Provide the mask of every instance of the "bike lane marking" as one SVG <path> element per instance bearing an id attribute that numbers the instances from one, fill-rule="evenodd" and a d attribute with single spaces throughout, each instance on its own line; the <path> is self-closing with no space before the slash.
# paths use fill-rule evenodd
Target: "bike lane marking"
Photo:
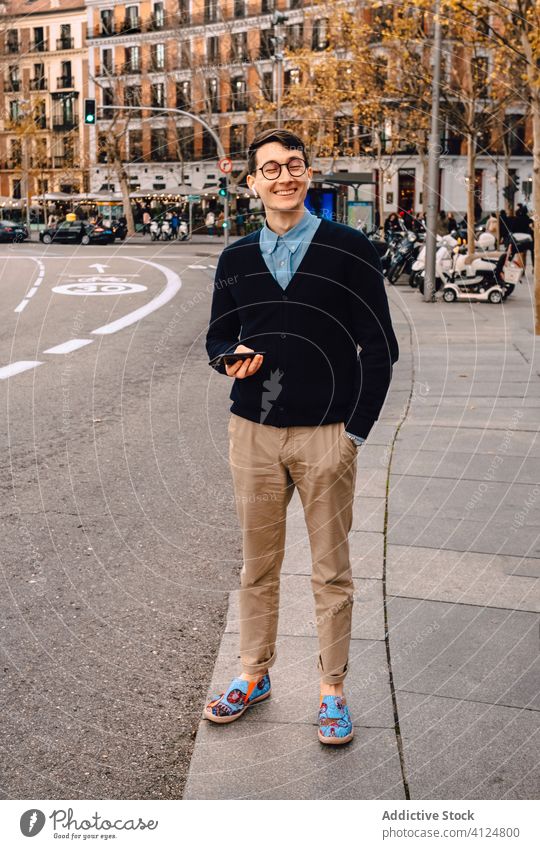
<path id="1" fill-rule="evenodd" d="M 38 274 L 31 289 L 27 293 L 24 299 L 17 306 L 14 311 L 19 313 L 23 311 L 32 296 L 36 293 L 44 278 L 45 272 L 45 267 L 42 261 L 35 257 L 28 257 L 38 265 Z"/>
<path id="2" fill-rule="evenodd" d="M 136 257 L 124 257 L 124 259 L 147 265 L 160 271 L 166 277 L 166 285 L 160 293 L 143 306 L 114 321 L 93 330 L 89 332 L 98 335 L 110 335 L 139 321 L 166 304 L 175 297 L 182 285 L 181 279 L 177 273 L 163 265 Z M 0 381 L 12 376 L 43 364 L 42 361 L 23 360 L 11 363 L 0 368 Z M 82 347 L 93 342 L 93 339 L 71 339 L 47 349 L 42 353 L 65 354 Z"/>
<path id="3" fill-rule="evenodd" d="M 0 368 L 0 379 L 4 380 L 12 376 L 43 364 L 43 361 L 28 361 L 24 360 L 11 363 L 6 366 Z"/>

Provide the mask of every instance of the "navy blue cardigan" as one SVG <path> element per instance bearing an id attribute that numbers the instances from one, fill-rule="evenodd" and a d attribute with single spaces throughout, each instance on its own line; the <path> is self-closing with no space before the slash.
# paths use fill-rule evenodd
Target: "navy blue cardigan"
<path id="1" fill-rule="evenodd" d="M 256 422 L 279 427 L 296 426 L 314 426 L 343 421 L 348 431 L 365 438 L 380 414 L 391 381 L 393 364 L 398 360 L 399 348 L 393 329 L 378 254 L 364 234 L 346 225 L 323 219 L 296 272 L 284 291 L 269 271 L 260 251 L 259 230 L 236 241 L 221 253 L 215 275 L 211 315 L 206 340 L 206 349 L 210 358 L 234 350 L 239 343 L 266 352 L 262 365 L 254 375 L 233 381 L 230 412 Z M 216 370 L 226 373 L 223 364 Z"/>

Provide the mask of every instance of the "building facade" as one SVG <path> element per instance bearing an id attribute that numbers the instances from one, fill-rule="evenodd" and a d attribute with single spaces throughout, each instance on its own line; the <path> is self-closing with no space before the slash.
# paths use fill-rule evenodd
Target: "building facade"
<path id="1" fill-rule="evenodd" d="M 0 194 L 14 197 L 46 191 L 119 190 L 119 180 L 104 141 L 117 136 L 121 162 L 133 191 L 173 191 L 181 183 L 197 191 L 216 187 L 219 177 L 214 139 L 187 115 L 151 112 L 151 107 L 196 113 L 214 128 L 234 163 L 233 177 L 242 173 L 250 140 L 264 126 L 275 124 L 279 73 L 283 91 L 294 85 L 298 73 L 293 56 L 286 52 L 283 61 L 276 62 L 276 36 L 282 35 L 284 48 L 324 51 L 328 43 L 329 9 L 297 0 L 35 0 L 30 5 L 20 0 L 2 4 L 0 97 L 4 100 L 0 128 Z M 336 121 L 336 145 L 329 156 L 320 156 L 313 162 L 315 172 L 373 172 L 374 184 L 355 195 L 351 188 L 348 197 L 375 202 L 374 193 L 381 194 L 384 214 L 406 207 L 421 209 L 425 166 L 413 148 L 394 153 L 384 164 L 384 180 L 376 179 L 377 163 L 366 154 L 361 141 L 367 131 L 341 115 Z M 466 207 L 467 182 L 464 141 L 445 128 L 440 181 L 442 206 L 462 213 Z M 505 163 L 515 187 L 513 202 L 529 201 L 532 173 L 528 124 L 517 108 L 510 154 Z M 477 157 L 475 181 L 477 200 L 484 211 L 502 206 L 504 180 L 501 157 L 488 150 Z M 96 98 L 99 119 L 95 127 L 83 125 L 82 104 L 85 97 Z M 251 108 L 262 99 L 269 107 L 255 114 Z M 114 106 L 138 108 L 130 112 L 115 112 Z M 275 22 L 276 11 L 286 15 L 286 21 Z"/>
<path id="2" fill-rule="evenodd" d="M 90 162 L 89 155 L 89 136 L 83 124 L 82 105 L 88 82 L 86 34 L 86 12 L 83 0 L 37 0 L 31 6 L 19 0 L 0 6 L 0 59 L 2 70 L 0 77 L 0 96 L 2 103 L 0 118 L 0 195 L 23 199 L 47 192 L 78 192 L 88 190 Z"/>

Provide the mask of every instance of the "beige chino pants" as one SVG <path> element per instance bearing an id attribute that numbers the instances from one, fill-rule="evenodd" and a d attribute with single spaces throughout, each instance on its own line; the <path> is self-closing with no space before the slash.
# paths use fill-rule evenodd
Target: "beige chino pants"
<path id="1" fill-rule="evenodd" d="M 349 554 L 348 536 L 352 522 L 358 448 L 346 435 L 343 422 L 317 426 L 297 426 L 281 428 L 254 422 L 231 413 L 229 424 L 229 457 L 234 487 L 236 508 L 243 536 L 243 564 L 239 597 L 240 623 L 240 653 L 243 672 L 254 675 L 272 666 L 276 658 L 276 642 L 279 608 L 280 572 L 284 555 L 287 508 L 296 486 L 302 502 L 312 556 L 312 584 L 319 641 L 318 669 L 323 682 L 333 684 L 343 681 L 347 675 L 354 590 Z"/>

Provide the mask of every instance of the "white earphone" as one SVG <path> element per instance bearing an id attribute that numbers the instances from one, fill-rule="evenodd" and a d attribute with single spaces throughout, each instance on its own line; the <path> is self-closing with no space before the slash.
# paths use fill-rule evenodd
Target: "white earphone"
<path id="1" fill-rule="evenodd" d="M 251 190 L 255 197 L 258 197 L 258 194 L 255 188 L 256 187 L 251 187 Z"/>

